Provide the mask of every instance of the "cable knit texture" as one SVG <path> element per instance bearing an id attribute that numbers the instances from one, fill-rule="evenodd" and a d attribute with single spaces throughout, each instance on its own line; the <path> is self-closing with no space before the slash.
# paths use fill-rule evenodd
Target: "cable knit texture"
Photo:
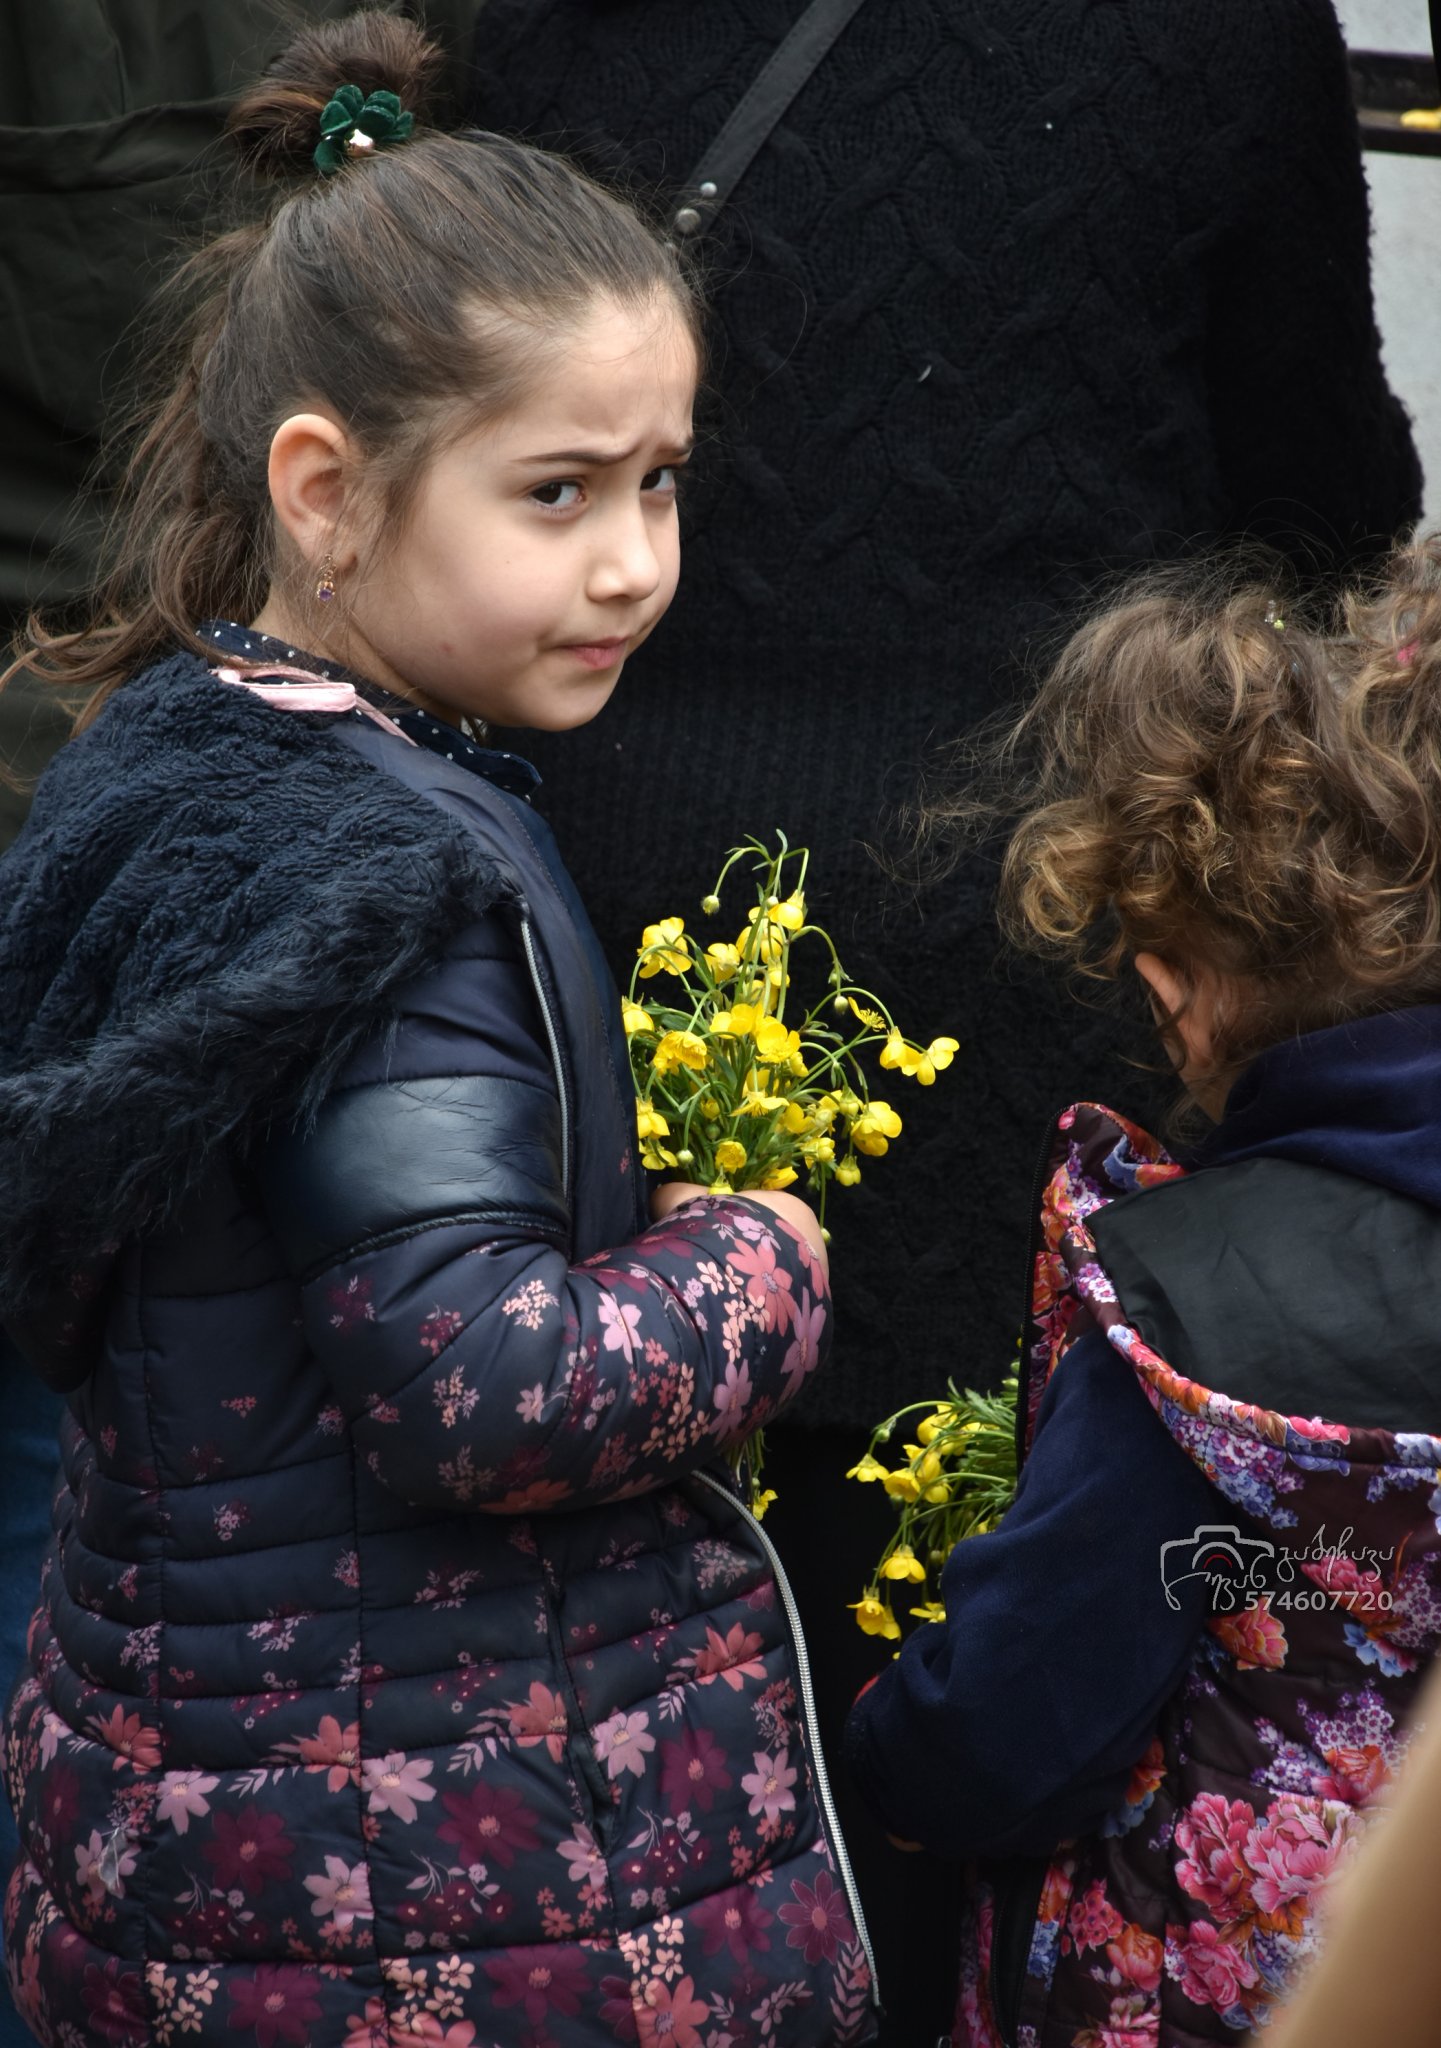
<path id="1" fill-rule="evenodd" d="M 793 104 L 705 244 L 716 317 L 713 398 L 685 509 L 686 559 L 678 601 L 594 727 L 534 747 L 566 854 L 618 968 L 656 914 L 696 912 L 721 852 L 743 833 L 780 827 L 815 851 L 813 899 L 856 975 L 893 1001 L 908 1031 L 960 1037 L 959 1062 L 929 1094 L 889 1091 L 908 1126 L 894 1157 L 834 1205 L 839 1342 L 834 1368 L 805 1404 L 811 1423 L 860 1423 L 952 1373 L 990 1381 L 1015 1347 L 1023 1277 L 1028 1163 L 1052 1110 L 1097 1087 L 1137 1098 L 1115 1027 L 995 962 L 989 868 L 977 863 L 912 905 L 864 849 L 866 839 L 897 845 L 885 819 L 935 745 L 1018 693 L 1018 656 L 1079 606 L 1099 575 L 1254 528 L 1322 567 L 1363 553 L 1418 512 L 1420 481 L 1406 421 L 1381 372 L 1367 273 L 1366 203 L 1339 32 L 1328 0 L 871 0 Z M 801 8 L 798 0 L 490 0 L 479 31 L 480 121 L 574 150 L 591 166 L 663 194 L 684 178 Z M 963 1339 L 954 1323 L 962 1242 L 974 1283 Z"/>

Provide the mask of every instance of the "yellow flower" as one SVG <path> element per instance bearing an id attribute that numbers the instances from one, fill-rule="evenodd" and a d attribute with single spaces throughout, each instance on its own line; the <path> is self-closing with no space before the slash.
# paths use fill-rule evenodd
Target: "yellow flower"
<path id="1" fill-rule="evenodd" d="M 940 1455 L 932 1450 L 923 1450 L 919 1444 L 905 1444 L 905 1453 L 911 1460 L 911 1473 L 919 1493 L 929 1502 L 945 1502 L 949 1497 L 949 1484 Z"/>
<path id="2" fill-rule="evenodd" d="M 735 946 L 717 941 L 706 948 L 706 960 L 715 979 L 720 982 L 730 979 L 737 971 L 740 965 L 740 954 Z"/>
<path id="3" fill-rule="evenodd" d="M 636 1104 L 639 1136 L 643 1139 L 651 1137 L 664 1137 L 670 1135 L 668 1122 L 664 1116 L 653 1108 L 651 1100 L 637 1097 Z"/>
<path id="4" fill-rule="evenodd" d="M 644 1008 L 627 998 L 623 1002 L 623 1017 L 624 1027 L 627 1037 L 652 1033 L 655 1027 L 653 1018 Z"/>
<path id="5" fill-rule="evenodd" d="M 909 1045 L 893 1027 L 878 1062 L 888 1069 L 897 1069 L 907 1077 L 914 1078 L 923 1086 L 933 1085 L 937 1072 L 949 1067 L 958 1048 L 958 1041 L 948 1037 L 937 1037 L 924 1049 Z"/>
<path id="6" fill-rule="evenodd" d="M 783 1098 L 754 1091 L 748 1086 L 737 1109 L 738 1114 L 753 1116 L 766 1116 L 785 1107 Z"/>
<path id="7" fill-rule="evenodd" d="M 846 1477 L 863 1483 L 883 1479 L 887 1476 L 887 1468 L 868 1451 L 857 1464 L 847 1471 Z"/>
<path id="8" fill-rule="evenodd" d="M 649 978 L 663 971 L 678 974 L 684 973 L 691 963 L 688 948 L 680 943 L 684 928 L 683 919 L 671 916 L 645 928 L 638 952 L 641 962 L 639 973 L 641 978 Z"/>
<path id="9" fill-rule="evenodd" d="M 795 1169 L 787 1165 L 773 1167 L 766 1175 L 761 1184 L 764 1190 L 781 1190 L 795 1182 L 798 1177 Z"/>
<path id="10" fill-rule="evenodd" d="M 836 1178 L 840 1185 L 848 1187 L 858 1184 L 861 1178 L 861 1171 L 858 1163 L 853 1156 L 849 1156 L 836 1165 Z"/>
<path id="11" fill-rule="evenodd" d="M 928 1445 L 935 1435 L 948 1428 L 955 1422 L 955 1410 L 947 1403 L 937 1408 L 933 1414 L 923 1419 L 917 1428 L 917 1436 L 921 1445 Z"/>
<path id="12" fill-rule="evenodd" d="M 787 1103 L 781 1118 L 782 1127 L 791 1135 L 800 1136 L 811 1127 L 811 1119 L 805 1108 L 800 1104 L 793 1101 Z"/>
<path id="13" fill-rule="evenodd" d="M 707 1063 L 708 1055 L 703 1039 L 691 1032 L 671 1030 L 663 1035 L 653 1056 L 652 1064 L 656 1074 L 665 1075 L 682 1066 L 698 1071 L 703 1070 Z"/>
<path id="14" fill-rule="evenodd" d="M 933 1450 L 924 1450 L 918 1445 L 908 1444 L 904 1446 L 907 1455 L 912 1461 L 918 1484 L 923 1488 L 935 1483 L 942 1475 L 943 1468 L 940 1456 Z"/>
<path id="15" fill-rule="evenodd" d="M 718 1144 L 714 1154 L 716 1166 L 727 1174 L 735 1173 L 746 1164 L 747 1154 L 744 1146 L 732 1139 L 727 1139 Z"/>
<path id="16" fill-rule="evenodd" d="M 901 1633 L 892 1609 L 880 1600 L 877 1589 L 866 1594 L 861 1601 L 847 1604 L 856 1612 L 858 1625 L 867 1635 L 879 1635 L 886 1640 L 897 1640 Z"/>
<path id="17" fill-rule="evenodd" d="M 921 1487 L 915 1475 L 907 1468 L 898 1468 L 885 1474 L 883 1484 L 885 1492 L 892 1498 L 912 1503 L 920 1497 Z"/>
<path id="18" fill-rule="evenodd" d="M 799 930 L 805 922 L 806 909 L 804 895 L 799 891 L 794 891 L 781 903 L 771 898 L 768 907 L 770 915 L 774 921 L 792 930 Z"/>
<path id="19" fill-rule="evenodd" d="M 778 1018 L 766 1016 L 759 1019 L 753 1028 L 758 1050 L 763 1058 L 771 1064 L 778 1064 L 788 1061 L 799 1052 L 800 1042 L 799 1034 L 786 1028 Z"/>
<path id="20" fill-rule="evenodd" d="M 862 1108 L 861 1100 L 849 1087 L 823 1095 L 817 1107 L 817 1119 L 820 1120 L 820 1110 L 827 1110 L 832 1118 L 837 1114 L 850 1118 L 855 1117 Z"/>
<path id="21" fill-rule="evenodd" d="M 724 1035 L 745 1036 L 753 1034 L 757 1023 L 762 1020 L 764 1014 L 758 1006 L 747 1004 L 738 1004 L 731 1010 L 718 1012 L 711 1021 L 709 1029 L 712 1035 Z"/>
<path id="22" fill-rule="evenodd" d="M 852 1012 L 858 1020 L 874 1030 L 882 1030 L 886 1028 L 885 1019 L 877 1012 L 858 1004 L 853 996 L 846 999 Z M 884 1064 L 884 1055 L 881 1056 Z"/>
<path id="23" fill-rule="evenodd" d="M 937 1072 L 949 1067 L 955 1054 L 959 1049 L 958 1041 L 948 1036 L 941 1036 L 932 1040 L 917 1064 L 915 1075 L 920 1085 L 928 1086 L 933 1083 Z"/>
<path id="24" fill-rule="evenodd" d="M 834 1163 L 835 1153 L 834 1139 L 828 1134 L 814 1134 L 802 1139 L 801 1150 L 802 1158 L 809 1167 L 819 1163 L 828 1165 Z"/>
<path id="25" fill-rule="evenodd" d="M 782 901 L 773 896 L 769 897 L 764 908 L 767 921 L 790 930 L 799 930 L 805 922 L 805 901 L 802 892 L 796 891 Z M 753 926 L 761 915 L 761 906 L 755 906 L 748 913 L 748 919 Z"/>
<path id="26" fill-rule="evenodd" d="M 923 1622 L 942 1623 L 946 1618 L 946 1610 L 940 1601 L 930 1600 L 908 1610 L 910 1614 Z"/>
<path id="27" fill-rule="evenodd" d="M 885 1578 L 924 1584 L 926 1575 L 925 1568 L 909 1544 L 899 1544 L 881 1566 L 881 1575 Z"/>
<path id="28" fill-rule="evenodd" d="M 733 1189 L 730 1183 L 723 1177 L 719 1177 L 706 1188 L 708 1193 L 715 1196 L 723 1196 L 733 1194 Z"/>
<path id="29" fill-rule="evenodd" d="M 766 1489 L 755 1497 L 751 1503 L 751 1511 L 757 1521 L 763 1520 L 768 1509 L 778 1496 L 774 1489 Z"/>
<path id="30" fill-rule="evenodd" d="M 902 1121 L 885 1101 L 872 1100 L 853 1121 L 851 1127 L 852 1141 L 861 1152 L 870 1156 L 883 1156 L 889 1148 L 889 1140 L 898 1136 L 902 1129 Z"/>
<path id="31" fill-rule="evenodd" d="M 679 1162 L 676 1154 L 668 1149 L 654 1144 L 647 1144 L 642 1147 L 641 1158 L 642 1165 L 650 1170 L 675 1169 Z"/>
<path id="32" fill-rule="evenodd" d="M 746 959 L 766 963 L 779 962 L 783 957 L 786 941 L 782 928 L 769 919 L 759 924 L 755 923 L 759 912 L 752 910 L 750 927 L 737 935 L 736 945 Z"/>

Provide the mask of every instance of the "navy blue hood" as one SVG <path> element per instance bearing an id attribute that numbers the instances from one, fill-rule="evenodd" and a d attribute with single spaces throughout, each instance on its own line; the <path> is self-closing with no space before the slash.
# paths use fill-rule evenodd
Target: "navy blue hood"
<path id="1" fill-rule="evenodd" d="M 1365 1017 L 1286 1041 L 1261 1054 L 1234 1085 L 1221 1121 L 1197 1150 L 1193 1163 L 1204 1168 L 1262 1157 L 1284 1158 L 1344 1172 L 1441 1209 L 1441 1005 L 1425 1005 Z"/>
<path id="2" fill-rule="evenodd" d="M 87 731 L 60 750 L 39 785 L 26 827 L 0 866 L 0 1317 L 13 1321 L 47 1299 L 90 1289 L 118 1243 L 174 1208 L 198 1186 L 221 1146 L 312 1114 L 355 1051 L 393 1018 L 401 990 L 439 963 L 452 939 L 515 886 L 471 831 L 339 742 L 334 718 L 274 711 L 244 690 L 225 688 L 198 656 L 180 652 L 126 683 Z"/>

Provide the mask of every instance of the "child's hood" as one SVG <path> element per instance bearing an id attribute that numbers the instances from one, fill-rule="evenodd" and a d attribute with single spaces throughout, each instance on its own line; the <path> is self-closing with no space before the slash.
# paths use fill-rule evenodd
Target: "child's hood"
<path id="1" fill-rule="evenodd" d="M 506 880 L 475 838 L 448 815 L 338 743 L 327 721 L 275 712 L 246 693 L 216 683 L 202 659 L 181 653 L 158 664 L 118 691 L 91 728 L 61 751 L 40 784 L 28 823 L 0 866 L 0 1320 L 17 1321 L 95 1270 L 125 1236 L 170 1208 L 198 1182 L 219 1145 L 313 1109 L 348 1056 L 387 1019 L 395 990 L 436 963 L 451 939 L 506 891 Z"/>
<path id="2" fill-rule="evenodd" d="M 1434 1430 L 1441 1413 L 1436 1304 L 1441 1295 L 1441 1006 L 1426 1006 L 1368 1017 L 1286 1042 L 1261 1056 L 1235 1087 L 1224 1117 L 1184 1177 L 1117 1200 L 1088 1220 L 1097 1251 L 1126 1318 L 1168 1365 L 1204 1387 L 1285 1416 L 1318 1416 L 1353 1427 L 1407 1431 Z"/>
<path id="3" fill-rule="evenodd" d="M 1193 1161 L 1204 1168 L 1260 1157 L 1282 1158 L 1322 1166 L 1367 1180 L 1441 1210 L 1441 1005 L 1426 1005 L 1372 1015 L 1290 1039 L 1258 1056 L 1234 1086 L 1223 1117 Z"/>

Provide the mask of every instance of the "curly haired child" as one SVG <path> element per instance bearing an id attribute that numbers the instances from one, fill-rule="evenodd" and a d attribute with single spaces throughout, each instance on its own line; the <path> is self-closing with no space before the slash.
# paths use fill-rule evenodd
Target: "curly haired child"
<path id="1" fill-rule="evenodd" d="M 919 1628 L 858 1704 L 849 1727 L 851 1769 L 895 1835 L 971 1864 L 955 2040 L 975 2048 L 1191 2048 L 1248 2034 L 1316 1944 L 1319 1900 L 1405 1750 L 1415 1693 L 1441 1639 L 1441 1364 L 1435 1304 L 1441 1291 L 1441 542 L 1402 553 L 1382 589 L 1350 600 L 1339 623 L 1291 617 L 1262 587 L 1173 578 L 1128 596 L 1075 634 L 998 759 L 1016 794 L 1000 893 L 1007 928 L 1020 943 L 1108 983 L 1138 974 L 1191 1102 L 1213 1125 L 1182 1164 L 1127 1118 L 1088 1102 L 1061 1113 L 1045 1145 L 1022 1373 L 1020 1486 L 1000 1529 L 957 1546 L 942 1574 L 945 1621 Z M 984 793 L 940 809 L 937 829 L 962 828 L 987 808 Z"/>

